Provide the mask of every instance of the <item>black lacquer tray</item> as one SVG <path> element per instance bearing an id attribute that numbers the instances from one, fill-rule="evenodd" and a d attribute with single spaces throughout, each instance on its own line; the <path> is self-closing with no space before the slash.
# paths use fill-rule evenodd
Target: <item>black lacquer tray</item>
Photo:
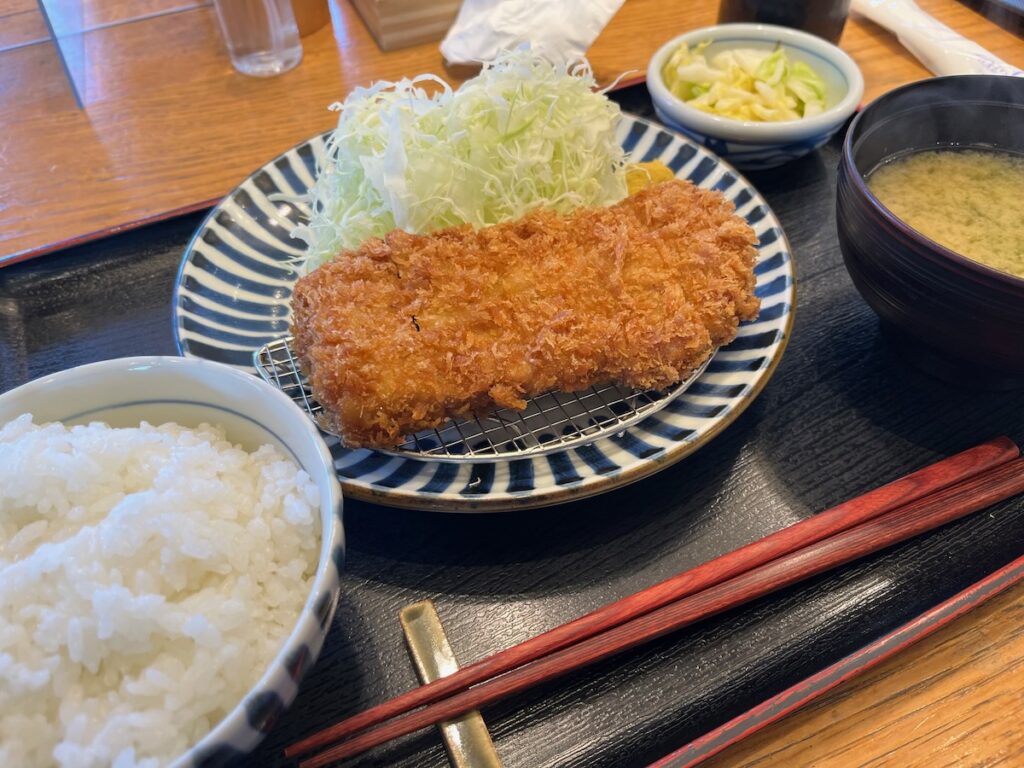
<path id="1" fill-rule="evenodd" d="M 906 366 L 850 283 L 836 244 L 833 209 L 839 139 L 816 154 L 776 171 L 749 175 L 779 216 L 792 243 L 798 278 L 796 324 L 788 350 L 772 380 L 751 408 L 700 452 L 649 479 L 598 497 L 549 509 L 473 516 L 403 511 L 352 501 L 345 508 L 349 553 L 335 625 L 297 700 L 248 762 L 256 766 L 286 765 L 280 750 L 300 736 L 416 685 L 396 616 L 403 605 L 427 597 L 434 598 L 460 661 L 476 659 L 998 433 L 1024 438 L 1021 393 L 979 393 L 944 385 Z M 729 613 L 484 712 L 507 768 L 644 766 L 689 743 L 669 764 L 688 765 L 870 663 L 1022 575 L 1021 567 L 988 577 L 1024 554 L 1024 500 L 1011 501 L 872 558 Z M 168 301 L 181 252 L 199 218 L 192 215 L 0 271 L 0 391 L 73 364 L 132 354 L 174 354 Z M 424 731 L 362 757 L 364 765 L 442 766 L 447 759 L 435 731 Z M 632 112 L 650 112 L 642 86 L 617 94 Z"/>

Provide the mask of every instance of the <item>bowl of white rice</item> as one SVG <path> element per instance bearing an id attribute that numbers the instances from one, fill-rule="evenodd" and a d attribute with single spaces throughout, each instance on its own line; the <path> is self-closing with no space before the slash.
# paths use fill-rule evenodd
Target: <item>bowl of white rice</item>
<path id="1" fill-rule="evenodd" d="M 294 698 L 302 677 L 316 659 L 334 615 L 344 550 L 340 491 L 330 453 L 311 421 L 282 393 L 249 374 L 209 361 L 164 356 L 109 360 L 47 376 L 0 395 L 0 766 L 83 768 L 223 765 L 250 752 Z"/>

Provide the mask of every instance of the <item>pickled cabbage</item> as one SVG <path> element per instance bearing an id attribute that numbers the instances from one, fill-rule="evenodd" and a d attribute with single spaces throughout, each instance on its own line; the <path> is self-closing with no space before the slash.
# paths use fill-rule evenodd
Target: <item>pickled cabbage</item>
<path id="1" fill-rule="evenodd" d="M 819 114 L 825 109 L 825 82 L 806 62 L 791 60 L 781 46 L 772 51 L 749 48 L 724 49 L 709 58 L 703 53 L 710 42 L 703 42 L 691 49 L 684 43 L 674 52 L 662 69 L 663 80 L 671 92 L 689 105 L 706 112 L 728 118 L 750 121 L 776 121 L 801 119 Z"/>

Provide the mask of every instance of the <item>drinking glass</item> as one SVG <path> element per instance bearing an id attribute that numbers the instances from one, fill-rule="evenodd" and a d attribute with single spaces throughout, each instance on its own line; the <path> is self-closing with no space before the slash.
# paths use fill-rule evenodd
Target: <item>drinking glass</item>
<path id="1" fill-rule="evenodd" d="M 243 74 L 260 77 L 268 77 L 283 73 L 295 67 L 302 59 L 302 48 L 297 27 L 290 0 L 215 0 L 215 9 L 233 66 Z"/>

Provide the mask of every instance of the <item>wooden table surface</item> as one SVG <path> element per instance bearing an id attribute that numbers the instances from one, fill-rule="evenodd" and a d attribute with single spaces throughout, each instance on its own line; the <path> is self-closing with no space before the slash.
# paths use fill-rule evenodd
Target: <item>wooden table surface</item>
<path id="1" fill-rule="evenodd" d="M 902 768 L 983 768 L 1024 766 L 1024 730 L 1019 726 L 1024 712 L 1024 632 L 1024 585 L 1019 585 L 861 676 L 845 683 L 817 701 L 740 742 L 702 764 L 708 768 L 746 768 L 776 766 L 791 768 L 840 768 L 898 766 Z"/>
<path id="2" fill-rule="evenodd" d="M 221 195 L 266 159 L 334 122 L 324 107 L 358 83 L 442 69 L 434 43 L 382 55 L 346 2 L 333 9 L 334 25 L 306 39 L 304 64 L 284 77 L 263 81 L 234 74 L 220 45 L 209 6 L 182 2 L 183 11 L 101 29 L 86 35 L 91 67 L 86 84 L 86 111 L 76 109 L 53 48 L 30 2 L 0 0 L 0 258 L 53 249 L 90 233 L 115 229 L 201 207 Z M 707 764 L 716 768 L 747 766 L 960 766 L 1024 765 L 1024 692 L 1019 685 L 1024 669 L 1024 587 L 1017 587 L 872 671 L 845 684 L 815 704 L 731 748 Z M 599 78 L 608 81 L 626 69 L 641 69 L 654 48 L 677 31 L 714 22 L 714 3 L 666 3 L 655 0 L 629 0 L 592 48 L 591 59 Z M 928 74 L 883 30 L 853 18 L 841 43 L 865 71 L 868 99 L 902 83 Z M 1024 67 L 1024 42 L 952 0 L 925 0 L 920 5 L 1013 64 Z"/>
<path id="3" fill-rule="evenodd" d="M 305 56 L 299 68 L 268 81 L 235 74 L 224 51 L 210 4 L 191 1 L 127 0 L 87 4 L 86 20 L 99 27 L 84 34 L 85 65 L 81 86 L 86 108 L 77 109 L 53 44 L 45 40 L 45 28 L 32 0 L 0 0 L 0 263 L 55 249 L 85 237 L 208 206 L 256 167 L 283 150 L 332 125 L 334 117 L 326 108 L 356 85 L 423 72 L 443 72 L 442 61 L 435 42 L 385 54 L 379 50 L 347 0 L 334 0 L 333 23 L 304 39 Z M 655 48 L 678 32 L 715 22 L 716 2 L 671 3 L 660 0 L 628 0 L 592 47 L 590 57 L 599 80 L 609 82 L 626 70 L 642 72 Z M 897 85 L 929 74 L 890 35 L 869 22 L 851 18 L 841 43 L 863 68 L 869 99 Z M 1017 66 L 1024 67 L 1024 42 L 953 0 L 927 0 L 921 4 L 934 15 Z M 145 14 L 149 17 L 128 23 L 116 22 Z"/>

